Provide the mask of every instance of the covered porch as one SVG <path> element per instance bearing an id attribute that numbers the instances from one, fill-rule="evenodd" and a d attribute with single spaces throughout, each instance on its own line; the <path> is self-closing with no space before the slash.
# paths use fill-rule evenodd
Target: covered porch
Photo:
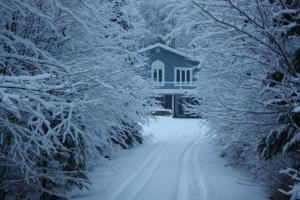
<path id="1" fill-rule="evenodd" d="M 193 97 L 187 94 L 177 93 L 167 93 L 165 94 L 159 94 L 156 98 L 161 104 L 164 109 L 171 112 L 171 116 L 175 118 L 185 118 L 192 117 L 191 114 L 186 112 L 184 105 L 186 103 L 193 103 L 194 100 Z"/>

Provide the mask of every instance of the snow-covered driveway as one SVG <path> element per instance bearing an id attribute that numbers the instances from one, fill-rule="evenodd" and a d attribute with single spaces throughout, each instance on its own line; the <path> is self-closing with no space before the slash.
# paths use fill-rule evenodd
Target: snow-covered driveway
<path id="1" fill-rule="evenodd" d="M 249 184 L 241 174 L 234 170 L 225 166 L 225 161 L 218 157 L 216 149 L 212 141 L 212 135 L 210 135 L 208 127 L 196 119 L 176 119 L 165 117 L 158 117 L 157 120 L 152 121 L 149 126 L 145 126 L 145 144 L 126 152 L 119 153 L 117 157 L 113 160 L 114 169 L 100 169 L 90 175 L 92 186 L 89 191 L 75 191 L 71 194 L 73 199 L 99 200 L 260 200 L 267 199 L 264 193 L 259 187 Z"/>

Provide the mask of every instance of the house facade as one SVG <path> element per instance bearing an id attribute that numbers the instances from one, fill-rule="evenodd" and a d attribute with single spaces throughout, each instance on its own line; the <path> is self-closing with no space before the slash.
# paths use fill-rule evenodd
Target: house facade
<path id="1" fill-rule="evenodd" d="M 191 100 L 193 91 L 196 87 L 195 83 L 196 77 L 196 73 L 200 70 L 198 69 L 199 61 L 194 57 L 189 55 L 175 49 L 159 43 L 158 44 L 152 45 L 141 50 L 141 52 L 148 58 L 145 68 L 146 73 L 145 74 L 154 85 L 155 87 L 155 92 L 163 107 L 171 111 L 173 117 L 189 117 L 184 110 L 183 103 Z"/>

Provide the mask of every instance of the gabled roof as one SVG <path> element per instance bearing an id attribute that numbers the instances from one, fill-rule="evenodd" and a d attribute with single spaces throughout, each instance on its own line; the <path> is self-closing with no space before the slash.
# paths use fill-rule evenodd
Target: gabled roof
<path id="1" fill-rule="evenodd" d="M 192 56 L 182 52 L 176 49 L 170 47 L 166 45 L 159 43 L 152 45 L 147 47 L 140 50 L 138 51 L 140 52 L 144 52 L 158 47 L 174 53 L 186 58 L 189 60 L 197 62 L 198 62 L 200 61 L 196 58 Z"/>

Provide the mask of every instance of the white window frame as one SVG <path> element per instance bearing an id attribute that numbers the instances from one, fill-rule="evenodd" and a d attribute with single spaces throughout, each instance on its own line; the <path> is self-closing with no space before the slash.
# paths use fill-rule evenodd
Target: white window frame
<path id="1" fill-rule="evenodd" d="M 157 60 L 153 62 L 151 66 L 151 79 L 153 83 L 161 85 L 164 85 L 165 81 L 165 67 L 162 61 L 158 60 Z M 159 70 L 162 70 L 162 80 L 160 83 L 159 80 Z M 156 79 L 155 81 L 154 78 L 154 74 L 155 70 L 157 74 Z"/>
<path id="2" fill-rule="evenodd" d="M 176 86 L 183 85 L 188 85 L 192 84 L 193 80 L 193 68 L 179 67 L 175 67 L 174 70 L 175 70 L 174 73 L 174 82 Z M 180 74 L 180 78 L 179 76 L 180 81 L 178 83 L 177 80 L 177 73 L 178 69 L 181 72 L 179 72 Z M 185 80 L 183 83 L 182 78 L 182 71 L 185 71 L 185 75 L 184 80 Z M 190 78 L 188 82 L 187 80 L 187 71 L 189 71 L 190 75 Z"/>

